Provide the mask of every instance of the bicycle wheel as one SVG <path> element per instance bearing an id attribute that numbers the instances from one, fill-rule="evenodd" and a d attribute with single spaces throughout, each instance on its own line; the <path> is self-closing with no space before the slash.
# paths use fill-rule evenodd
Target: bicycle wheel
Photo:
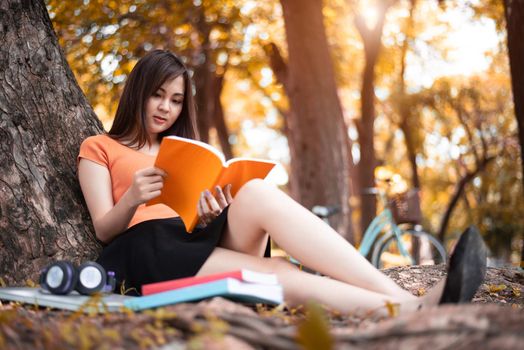
<path id="1" fill-rule="evenodd" d="M 410 257 L 403 256 L 399 249 L 399 241 L 396 236 L 391 232 L 381 241 L 384 243 L 379 243 L 375 245 L 372 256 L 372 264 L 378 268 L 384 268 L 398 266 L 405 266 L 414 264 L 427 265 L 435 265 L 445 263 L 447 254 L 443 245 L 432 235 L 424 231 L 410 230 L 404 230 L 400 236 L 400 240 L 405 249 L 409 253 Z M 418 246 L 418 250 L 414 247 Z"/>

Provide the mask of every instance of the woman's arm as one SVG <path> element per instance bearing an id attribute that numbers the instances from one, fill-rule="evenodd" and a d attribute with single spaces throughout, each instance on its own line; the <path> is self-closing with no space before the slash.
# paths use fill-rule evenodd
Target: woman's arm
<path id="1" fill-rule="evenodd" d="M 135 173 L 133 183 L 116 204 L 113 202 L 111 180 L 109 170 L 105 167 L 89 160 L 81 158 L 79 163 L 78 172 L 80 185 L 90 213 L 95 230 L 96 236 L 100 241 L 107 243 L 126 230 L 128 225 L 140 204 L 158 196 L 163 185 L 163 177 L 165 174 L 162 170 L 153 167 L 140 170 Z"/>

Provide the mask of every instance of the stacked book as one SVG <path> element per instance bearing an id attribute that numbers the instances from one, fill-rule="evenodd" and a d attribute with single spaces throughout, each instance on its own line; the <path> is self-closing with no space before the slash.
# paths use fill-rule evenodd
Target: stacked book
<path id="1" fill-rule="evenodd" d="M 196 301 L 217 296 L 221 296 L 230 299 L 250 303 L 279 304 L 283 302 L 283 290 L 275 274 L 262 273 L 244 269 L 234 271 L 205 276 L 190 277 L 157 283 L 142 285 L 142 296 L 128 299 L 124 301 L 124 306 L 134 310 L 140 310 L 159 307 L 184 302 Z"/>

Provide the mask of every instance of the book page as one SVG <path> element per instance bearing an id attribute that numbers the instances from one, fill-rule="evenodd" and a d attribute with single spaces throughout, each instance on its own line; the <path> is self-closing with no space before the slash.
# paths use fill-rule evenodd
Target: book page
<path id="1" fill-rule="evenodd" d="M 263 160 L 244 158 L 235 158 L 235 159 L 228 161 L 228 167 L 224 168 L 216 184 L 217 185 L 223 188 L 226 184 L 232 184 L 231 193 L 233 197 L 234 197 L 240 188 L 248 181 L 257 178 L 264 179 L 276 164 L 275 162 Z"/>
<path id="2" fill-rule="evenodd" d="M 166 204 L 178 213 L 185 225 L 188 232 L 191 232 L 198 221 L 198 216 L 197 207 L 201 192 L 207 189 L 212 190 L 214 184 L 222 168 L 222 161 L 217 154 L 209 149 L 212 146 L 204 147 L 193 141 L 177 137 L 166 137 L 163 140 L 155 162 L 155 166 L 162 169 L 167 172 L 167 176 L 164 180 L 164 186 L 160 196 L 147 203 L 148 205 L 162 203 Z"/>

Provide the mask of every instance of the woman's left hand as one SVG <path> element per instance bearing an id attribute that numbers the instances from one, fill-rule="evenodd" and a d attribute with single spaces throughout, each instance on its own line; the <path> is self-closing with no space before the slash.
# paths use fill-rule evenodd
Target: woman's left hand
<path id="1" fill-rule="evenodd" d="M 197 210 L 200 218 L 200 222 L 206 226 L 216 218 L 221 213 L 224 208 L 230 204 L 233 200 L 231 193 L 231 185 L 227 184 L 223 190 L 218 186 L 215 187 L 216 194 L 215 196 L 208 190 L 202 192 L 198 204 Z"/>

